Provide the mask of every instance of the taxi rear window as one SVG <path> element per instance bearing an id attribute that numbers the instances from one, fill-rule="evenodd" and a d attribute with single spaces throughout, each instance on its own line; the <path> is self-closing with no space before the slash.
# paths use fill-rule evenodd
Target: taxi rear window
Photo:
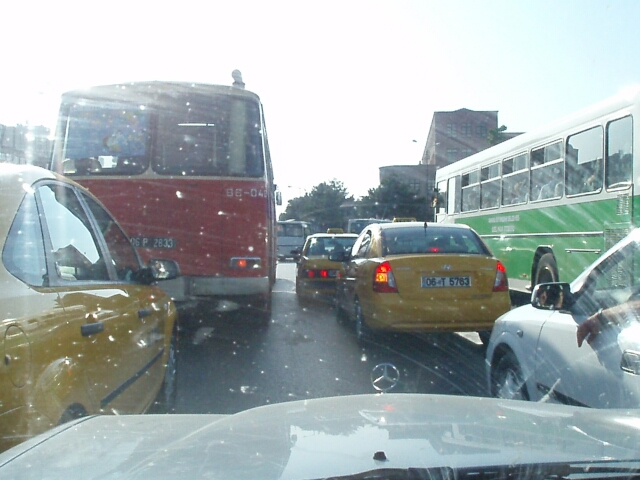
<path id="1" fill-rule="evenodd" d="M 450 229 L 434 227 L 425 228 L 421 227 L 411 228 L 385 229 L 382 233 L 382 243 L 384 255 L 439 253 L 454 254 L 478 254 L 485 255 L 490 254 L 476 233 L 471 230 Z"/>

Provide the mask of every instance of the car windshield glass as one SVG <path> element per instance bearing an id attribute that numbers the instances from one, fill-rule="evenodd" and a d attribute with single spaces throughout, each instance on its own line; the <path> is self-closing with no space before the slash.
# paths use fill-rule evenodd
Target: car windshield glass
<path id="1" fill-rule="evenodd" d="M 8 1 L 2 4 L 0 102 L 0 478 L 57 477 L 56 465 L 71 468 L 68 477 L 345 478 L 393 469 L 476 468 L 477 477 L 500 465 L 539 467 L 600 462 L 640 459 L 640 380 L 640 60 L 640 0 L 417 0 L 140 2 L 120 0 Z M 25 449 L 7 461 L 4 452 Z"/>

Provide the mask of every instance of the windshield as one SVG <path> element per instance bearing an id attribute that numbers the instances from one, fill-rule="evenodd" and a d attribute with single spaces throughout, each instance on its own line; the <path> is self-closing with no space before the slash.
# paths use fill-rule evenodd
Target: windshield
<path id="1" fill-rule="evenodd" d="M 264 173 L 259 106 L 255 103 L 220 95 L 200 95 L 188 92 L 169 100 L 165 98 L 144 104 L 140 103 L 143 98 L 127 103 L 83 100 L 63 108 L 58 140 L 62 145 L 62 172 L 68 175 L 119 175 L 142 174 L 151 164 L 154 171 L 162 175 L 229 176 L 261 177 Z"/>
<path id="2" fill-rule="evenodd" d="M 417 445 L 451 471 L 482 465 L 597 461 L 639 450 L 640 422 L 640 221 L 640 121 L 639 2 L 631 0 L 471 0 L 210 2 L 147 3 L 96 0 L 90 9 L 80 1 L 11 2 L 2 9 L 0 101 L 0 454 L 79 418 L 158 418 L 158 430 L 188 438 L 197 421 L 186 416 L 224 415 L 225 422 L 260 413 L 283 404 L 309 415 L 263 427 L 272 443 L 244 461 L 267 459 L 282 472 L 309 461 L 319 444 L 327 448 L 326 465 L 349 462 L 353 440 L 374 432 L 358 452 L 376 464 L 326 473 L 335 477 L 397 466 L 384 440 L 412 467 L 423 467 L 407 444 Z M 452 419 L 469 399 L 480 402 L 496 430 L 475 434 L 470 420 Z M 574 456 L 558 446 L 578 435 L 620 450 Z M 219 425 L 198 438 L 213 450 L 229 450 L 248 439 L 228 436 Z M 398 406 L 395 394 L 426 409 L 437 395 L 442 418 L 417 419 Z M 118 448 L 103 443 L 98 432 L 94 439 L 70 442 L 134 456 L 141 451 L 124 432 Z M 590 430 L 577 425 L 587 409 L 609 418 L 623 411 L 625 419 Z M 559 417 L 574 432 L 553 443 Z M 176 463 L 176 470 L 199 465 L 195 453 Z M 340 413 L 308 402 L 338 400 Z M 268 448 L 288 453 L 275 461 Z M 380 403 L 361 408 L 370 394 Z M 399 438 L 388 422 L 393 411 Z M 107 422 L 100 428 L 121 432 Z"/>

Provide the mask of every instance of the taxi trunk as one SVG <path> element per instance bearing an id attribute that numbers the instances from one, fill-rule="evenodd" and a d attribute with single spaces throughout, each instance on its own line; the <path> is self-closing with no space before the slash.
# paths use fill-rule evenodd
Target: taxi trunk
<path id="1" fill-rule="evenodd" d="M 367 321 L 374 328 L 392 328 L 396 330 L 457 331 L 491 329 L 494 321 L 503 313 L 510 309 L 510 299 L 506 284 L 496 291 L 496 281 L 499 262 L 494 258 L 484 255 L 469 255 L 425 254 L 407 256 L 387 257 L 385 261 L 391 269 L 397 292 L 375 292 L 372 303 L 378 306 L 370 312 Z"/>

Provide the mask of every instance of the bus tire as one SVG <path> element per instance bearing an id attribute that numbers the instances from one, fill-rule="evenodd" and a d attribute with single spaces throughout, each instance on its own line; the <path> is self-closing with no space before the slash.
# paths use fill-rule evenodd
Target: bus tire
<path id="1" fill-rule="evenodd" d="M 541 283 L 557 282 L 559 278 L 557 265 L 553 254 L 549 253 L 545 253 L 540 258 L 536 269 L 536 273 L 533 286 L 537 285 Z"/>

